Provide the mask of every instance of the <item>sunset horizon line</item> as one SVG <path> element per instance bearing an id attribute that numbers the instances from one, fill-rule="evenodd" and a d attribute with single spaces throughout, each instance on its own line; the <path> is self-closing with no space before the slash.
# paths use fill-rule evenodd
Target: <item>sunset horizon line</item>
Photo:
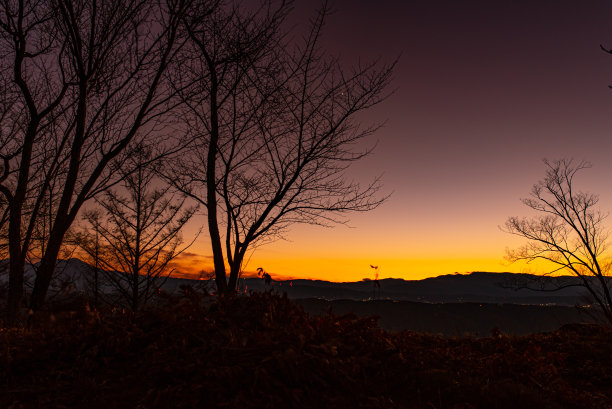
<path id="1" fill-rule="evenodd" d="M 414 281 L 420 281 L 431 278 L 436 278 L 448 276 L 462 276 L 471 275 L 476 273 L 497 274 L 506 274 L 546 276 L 572 276 L 568 273 L 558 272 L 558 274 L 539 273 L 536 271 L 525 271 L 515 272 L 508 270 L 498 271 L 494 270 L 474 269 L 475 270 L 457 271 L 442 273 L 435 273 L 417 278 L 410 278 L 397 275 L 382 276 L 377 278 L 367 277 L 363 277 L 360 279 L 335 279 L 332 277 L 324 278 L 313 276 L 306 276 L 286 275 L 269 272 L 273 281 L 280 282 L 284 282 L 301 280 L 312 281 L 320 281 L 334 283 L 351 283 L 373 281 L 393 280 Z M 188 272 L 179 270 L 180 266 L 175 266 L 175 270 L 170 271 L 167 277 L 177 279 L 195 280 L 199 281 L 214 280 L 214 271 L 206 271 L 202 269 L 198 272 Z M 239 279 L 263 279 L 256 269 L 250 271 L 250 269 L 241 273 Z M 93 265 L 79 257 L 71 257 L 63 259 L 58 259 L 58 261 L 64 261 L 77 260 L 92 267 Z M 100 270 L 105 270 L 101 267 Z"/>

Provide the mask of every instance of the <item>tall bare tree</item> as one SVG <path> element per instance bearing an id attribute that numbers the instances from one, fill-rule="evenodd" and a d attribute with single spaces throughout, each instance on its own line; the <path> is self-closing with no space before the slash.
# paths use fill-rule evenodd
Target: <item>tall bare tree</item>
<path id="1" fill-rule="evenodd" d="M 0 177 L 0 189 L 4 189 L 3 184 L 9 177 L 10 170 L 9 163 L 12 158 L 18 153 L 12 136 L 17 132 L 15 128 L 20 124 L 20 112 L 14 108 L 17 98 L 9 78 L 5 75 L 0 75 Z M 3 240 L 0 240 L 0 258 L 5 259 L 4 255 L 8 255 L 8 232 L 7 232 L 9 212 L 9 204 L 7 198 L 4 194 L 0 194 L 0 233 Z M 5 56 L 0 55 L 0 71 L 4 71 L 10 69 L 5 60 Z"/>
<path id="2" fill-rule="evenodd" d="M 169 177 L 177 186 L 206 207 L 218 290 L 222 293 L 234 290 L 248 250 L 282 235 L 286 228 L 295 223 L 325 224 L 344 221 L 343 214 L 352 211 L 366 211 L 376 207 L 385 199 L 377 193 L 380 186 L 377 180 L 365 187 L 349 180 L 345 172 L 349 166 L 370 152 L 359 144 L 378 127 L 361 128 L 354 118 L 359 113 L 381 102 L 385 97 L 384 91 L 390 81 L 393 66 L 376 62 L 346 69 L 336 59 L 326 56 L 320 46 L 321 31 L 329 11 L 326 2 L 316 15 L 303 42 L 291 42 L 283 27 L 283 22 L 290 8 L 290 4 L 267 2 L 260 8 L 248 11 L 227 5 L 206 16 L 188 15 L 184 20 L 191 41 L 189 50 L 195 58 L 187 71 L 196 90 L 185 99 L 190 111 L 188 116 L 195 140 L 192 156 Z M 229 266 L 229 276 L 226 272 L 225 261 Z"/>
<path id="3" fill-rule="evenodd" d="M 102 259 L 104 250 L 101 238 L 98 229 L 91 229 L 89 228 L 101 224 L 101 213 L 100 209 L 91 209 L 84 212 L 83 219 L 87 222 L 88 226 L 86 226 L 84 231 L 77 233 L 77 243 L 81 251 L 80 257 L 87 262 L 90 267 L 85 282 L 86 287 L 85 291 L 91 302 L 94 308 L 99 308 L 105 282 L 103 278 Z"/>
<path id="4" fill-rule="evenodd" d="M 120 191 L 109 189 L 96 201 L 102 211 L 85 212 L 85 218 L 91 228 L 88 239 L 83 241 L 83 248 L 90 257 L 96 261 L 105 278 L 133 311 L 147 303 L 163 280 L 173 272 L 169 263 L 190 246 L 179 247 L 182 242 L 180 231 L 196 211 L 196 207 L 186 207 L 185 202 L 185 195 L 172 194 L 168 185 L 162 186 L 156 178 L 161 162 L 151 163 L 152 152 L 138 148 L 121 171 L 124 176 Z"/>
<path id="5" fill-rule="evenodd" d="M 10 256 L 9 319 L 13 320 L 22 301 L 24 262 L 43 201 L 53 180 L 58 180 L 57 205 L 51 219 L 51 228 L 37 274 L 30 305 L 35 310 L 42 306 L 65 234 L 86 201 L 116 182 L 114 173 L 108 169 L 131 143 L 162 127 L 161 116 L 172 104 L 170 88 L 164 85 L 164 76 L 182 43 L 179 27 L 183 12 L 189 7 L 189 0 L 146 1 L 110 0 L 58 0 L 44 1 L 22 0 L 3 0 L 0 4 L 0 52 L 3 62 L 2 81 L 16 97 L 13 109 L 20 120 L 11 129 L 11 144 L 2 147 L 3 174 L 0 180 L 0 190 L 9 204 L 9 250 Z"/>
<path id="6" fill-rule="evenodd" d="M 575 178 L 578 173 L 591 166 L 586 162 L 575 163 L 571 160 L 545 161 L 546 169 L 546 177 L 534 185 L 530 197 L 522 200 L 525 205 L 536 211 L 540 215 L 530 218 L 510 217 L 504 226 L 508 232 L 528 239 L 528 243 L 518 249 L 509 252 L 508 256 L 511 261 L 525 260 L 528 262 L 536 260 L 545 260 L 553 266 L 549 274 L 560 272 L 568 272 L 579 278 L 582 286 L 587 290 L 595 304 L 599 306 L 607 320 L 612 324 L 612 299 L 610 290 L 612 282 L 610 277 L 611 267 L 610 257 L 606 252 L 607 248 L 608 232 L 604 224 L 605 216 L 597 207 L 599 199 L 597 195 L 577 190 Z"/>

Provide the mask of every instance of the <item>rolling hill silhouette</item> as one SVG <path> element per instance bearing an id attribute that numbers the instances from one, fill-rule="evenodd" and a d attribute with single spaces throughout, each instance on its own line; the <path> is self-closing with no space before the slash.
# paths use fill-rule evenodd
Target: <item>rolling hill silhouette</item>
<path id="1" fill-rule="evenodd" d="M 286 294 L 290 299 L 311 298 L 319 298 L 329 300 L 365 300 L 382 299 L 431 303 L 463 303 L 461 302 L 541 305 L 546 304 L 565 305 L 588 304 L 585 291 L 574 276 L 544 277 L 527 274 L 474 272 L 467 274 L 452 274 L 418 280 L 388 279 L 379 280 L 377 287 L 370 279 L 356 282 L 336 282 L 302 279 L 279 281 L 274 281 L 268 286 L 260 278 L 248 278 L 239 280 L 240 291 L 272 291 Z M 74 291 L 85 291 L 92 285 L 93 267 L 78 259 L 73 258 L 66 260 L 59 260 L 51 289 L 57 291 L 67 285 Z M 202 287 L 207 282 L 171 277 L 164 281 L 160 281 L 160 285 L 163 290 L 170 293 L 179 291 L 182 286 Z M 36 265 L 27 264 L 25 275 L 26 287 L 32 286 Z M 7 260 L 0 262 L 0 283 L 6 282 L 9 278 L 5 271 Z M 101 285 L 102 292 L 113 290 L 109 285 Z M 215 288 L 210 281 L 208 288 Z"/>
<path id="2" fill-rule="evenodd" d="M 379 287 L 374 285 L 374 281 L 345 282 L 339 283 L 317 280 L 298 280 L 274 281 L 272 286 L 266 286 L 260 279 L 249 279 L 241 280 L 241 289 L 260 291 L 270 289 L 286 294 L 290 298 L 322 298 L 330 300 L 348 299 L 353 300 L 380 299 L 400 300 L 430 303 L 468 302 L 483 303 L 507 303 L 539 305 L 544 304 L 573 305 L 586 303 L 584 289 L 578 286 L 579 282 L 573 277 L 567 276 L 542 278 L 534 275 L 506 273 L 473 272 L 468 274 L 445 275 L 419 280 L 387 279 L 379 280 Z M 551 290 L 561 287 L 566 287 L 556 291 Z"/>

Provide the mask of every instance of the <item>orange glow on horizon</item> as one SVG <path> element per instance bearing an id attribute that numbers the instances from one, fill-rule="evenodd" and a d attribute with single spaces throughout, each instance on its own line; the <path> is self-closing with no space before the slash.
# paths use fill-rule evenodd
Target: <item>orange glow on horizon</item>
<path id="1" fill-rule="evenodd" d="M 272 276 L 274 280 L 281 281 L 299 279 L 321 280 L 336 282 L 359 281 L 365 278 L 373 279 L 376 272 L 369 266 L 373 264 L 378 265 L 379 279 L 394 278 L 409 280 L 417 280 L 449 274 L 462 273 L 470 273 L 476 271 L 542 274 L 549 271 L 545 263 L 510 263 L 498 258 L 469 259 L 453 258 L 425 259 L 383 259 L 373 260 L 362 258 L 295 258 L 259 259 L 254 257 L 241 275 L 242 278 L 258 278 L 256 268 L 261 267 Z M 175 262 L 172 277 L 193 279 L 206 278 L 214 278 L 212 264 L 208 259 L 205 263 L 195 266 L 193 261 Z"/>

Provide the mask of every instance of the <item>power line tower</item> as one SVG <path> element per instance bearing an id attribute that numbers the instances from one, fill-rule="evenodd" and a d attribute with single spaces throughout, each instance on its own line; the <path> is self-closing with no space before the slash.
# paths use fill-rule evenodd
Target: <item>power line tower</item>
<path id="1" fill-rule="evenodd" d="M 373 291 L 372 298 L 376 300 L 380 298 L 380 284 L 378 280 L 379 275 L 378 266 L 370 265 L 370 266 L 375 272 L 375 276 L 374 280 L 372 280 L 373 287 Z"/>

